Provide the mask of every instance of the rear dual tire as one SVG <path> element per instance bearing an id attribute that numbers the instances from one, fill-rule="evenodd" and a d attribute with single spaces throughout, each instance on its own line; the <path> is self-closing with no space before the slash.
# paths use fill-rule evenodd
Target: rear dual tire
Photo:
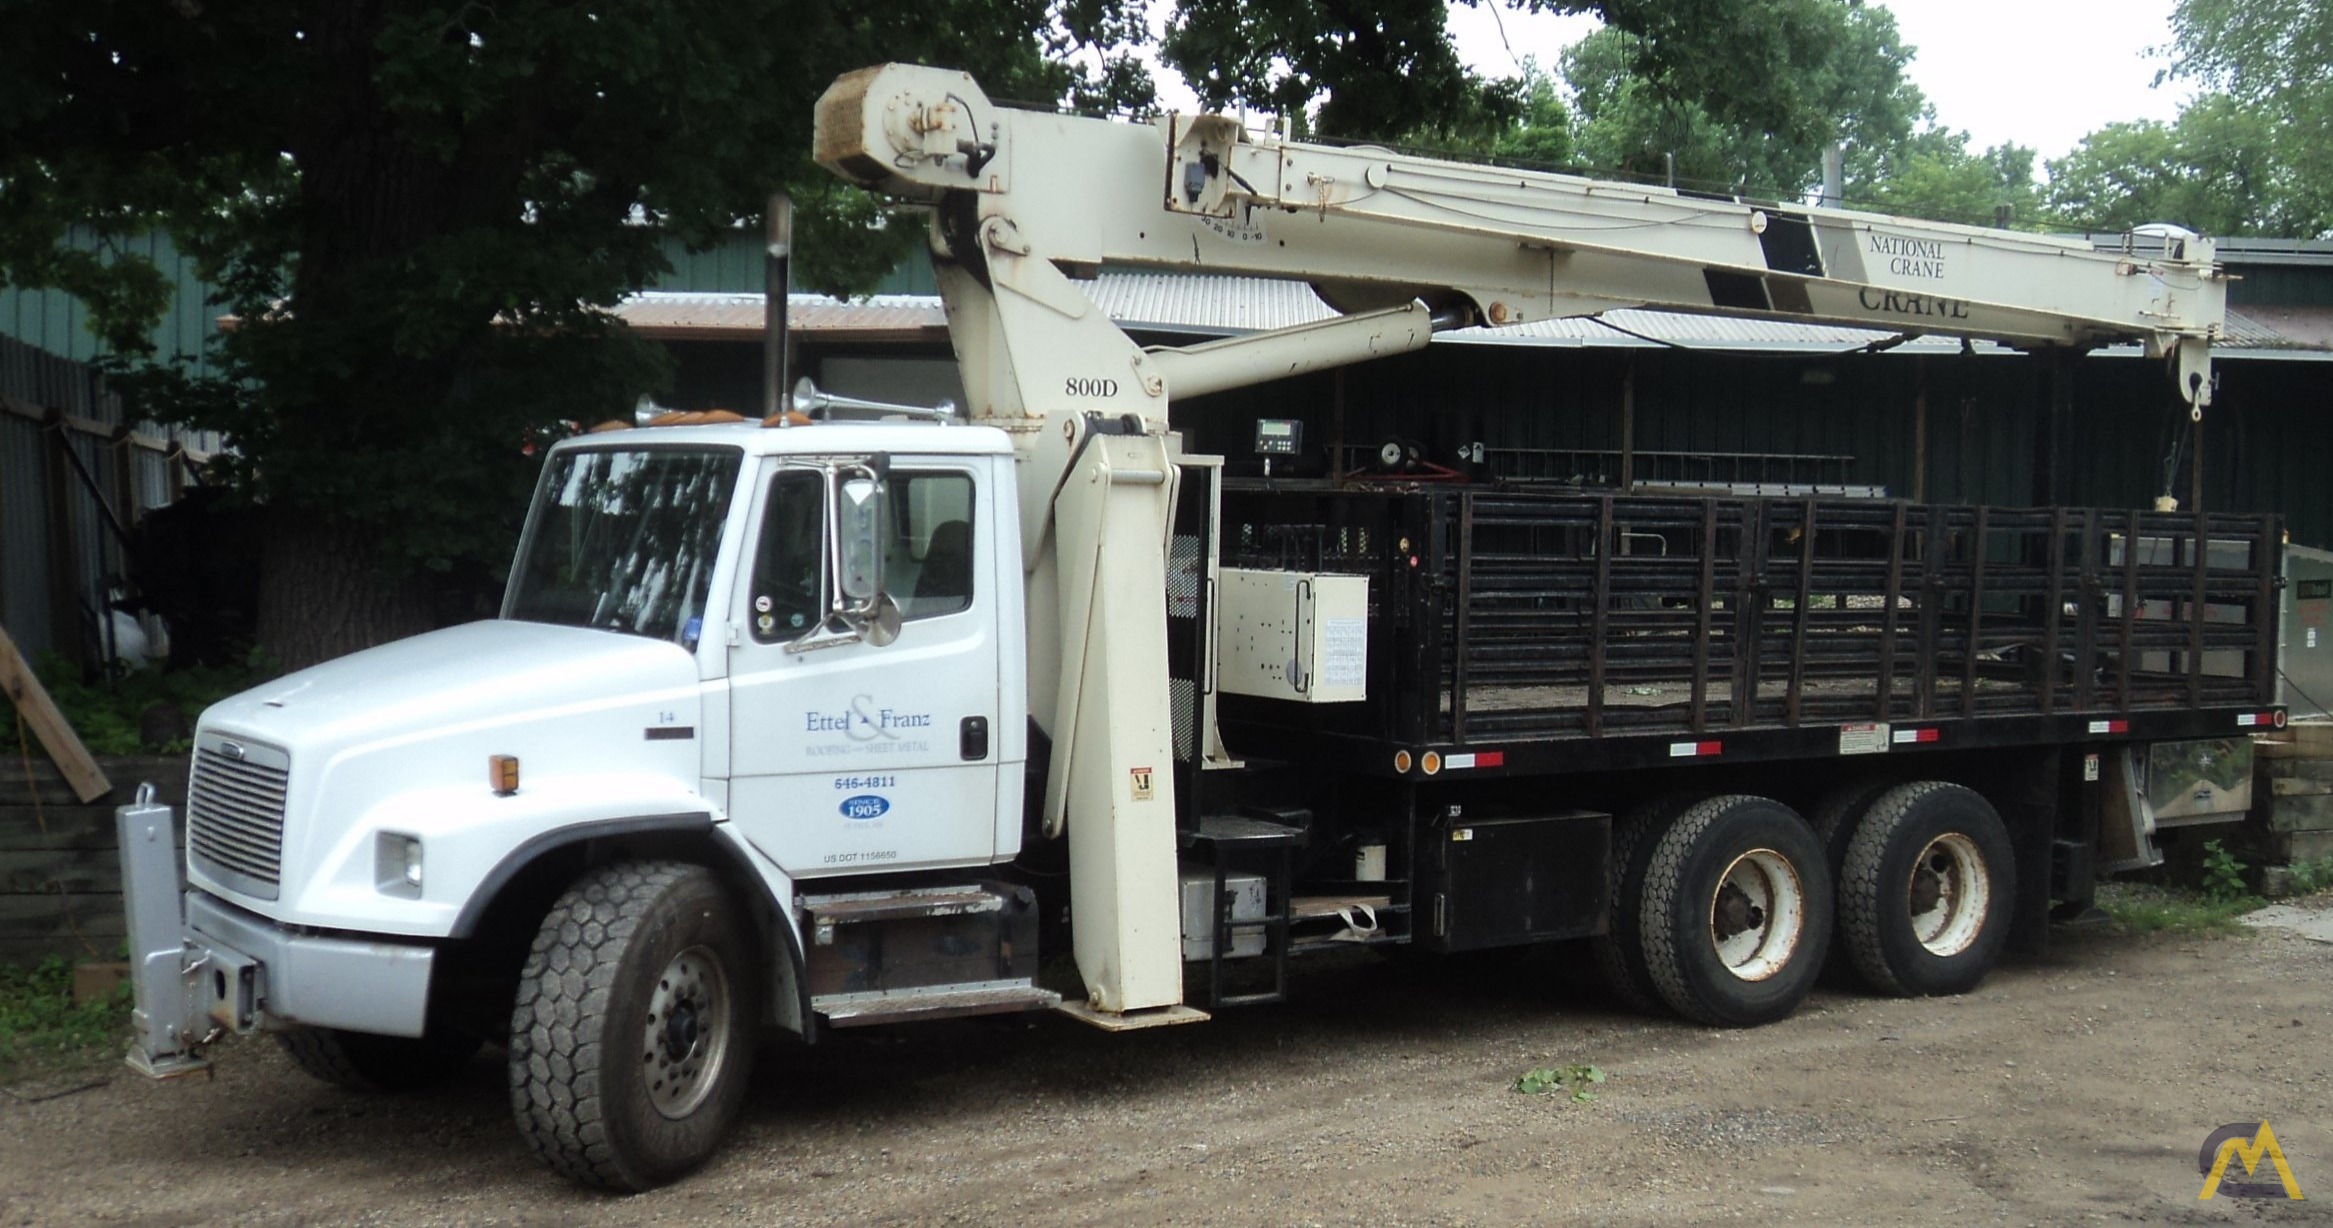
<path id="1" fill-rule="evenodd" d="M 1981 796 L 1961 786 L 1931 781 L 1901 785 L 1879 794 L 1855 823 L 1840 862 L 1840 943 L 1857 977 L 1875 992 L 1900 996 L 1954 995 L 1974 989 L 1990 971 L 2007 941 L 2016 878 L 2013 850 L 2003 820 Z"/>
<path id="2" fill-rule="evenodd" d="M 1831 883 L 1823 848 L 1803 818 L 1778 802 L 1743 794 L 1714 797 L 1661 799 L 1626 817 L 1616 830 L 1611 864 L 1613 899 L 1609 932 L 1593 943 L 1598 963 L 1616 997 L 1645 1010 L 1662 1004 L 1689 1020 L 1712 1026 L 1749 1027 L 1786 1017 L 1803 1001 L 1819 974 L 1831 933 Z"/>

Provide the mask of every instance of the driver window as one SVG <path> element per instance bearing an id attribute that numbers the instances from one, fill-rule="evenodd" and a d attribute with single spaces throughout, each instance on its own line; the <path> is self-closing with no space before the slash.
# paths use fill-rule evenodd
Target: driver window
<path id="1" fill-rule="evenodd" d="M 907 621 L 961 612 L 970 608 L 974 590 L 973 483 L 970 474 L 959 472 L 893 472 L 890 477 L 892 537 L 886 549 L 885 583 Z"/>
<path id="2" fill-rule="evenodd" d="M 825 611 L 822 591 L 825 496 L 823 479 L 817 473 L 797 470 L 775 474 L 765 508 L 750 584 L 750 624 L 755 640 L 765 643 L 797 639 L 819 623 Z"/>

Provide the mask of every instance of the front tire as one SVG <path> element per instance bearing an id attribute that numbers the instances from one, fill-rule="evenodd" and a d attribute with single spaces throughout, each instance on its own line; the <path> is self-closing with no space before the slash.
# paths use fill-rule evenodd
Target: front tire
<path id="1" fill-rule="evenodd" d="M 624 1191 L 651 1189 L 699 1166 L 716 1150 L 741 1106 L 752 1061 L 752 1005 L 758 981 L 752 951 L 728 896 L 710 870 L 689 863 L 623 863 L 587 873 L 547 913 L 523 968 L 512 1025 L 509 1071 L 513 1109 L 522 1135 L 549 1167 L 581 1183 Z"/>
<path id="2" fill-rule="evenodd" d="M 1645 962 L 1660 997 L 1686 1019 L 1711 1026 L 1752 1027 L 1786 1017 L 1805 999 L 1821 970 L 1831 932 L 1832 891 L 1822 845 L 1803 819 L 1780 802 L 1734 794 L 1707 799 L 1685 810 L 1657 840 L 1645 874 L 1642 920 Z"/>
<path id="3" fill-rule="evenodd" d="M 1840 884 L 1840 926 L 1843 945 L 1859 978 L 1874 991 L 1901 996 L 1953 995 L 1973 989 L 1988 974 L 2006 942 L 2015 879 L 2013 850 L 2004 823 L 1983 797 L 1961 786 L 1931 781 L 1903 785 L 1880 796 L 1857 826 L 1849 845 Z"/>

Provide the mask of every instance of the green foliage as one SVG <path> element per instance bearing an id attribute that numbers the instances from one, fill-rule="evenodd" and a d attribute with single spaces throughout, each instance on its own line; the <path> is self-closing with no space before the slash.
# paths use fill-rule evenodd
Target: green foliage
<path id="1" fill-rule="evenodd" d="M 2291 894 L 2297 896 L 2311 895 L 2333 888 L 2333 855 L 2311 861 L 2297 863 L 2287 868 L 2287 880 Z"/>
<path id="2" fill-rule="evenodd" d="M 1528 1095 L 1541 1095 L 1562 1092 L 1570 1102 L 1583 1103 L 1595 1100 L 1596 1094 L 1591 1088 L 1606 1081 L 1605 1072 L 1593 1065 L 1572 1064 L 1559 1067 L 1533 1069 L 1518 1077 L 1511 1087 L 1515 1092 Z"/>
<path id="3" fill-rule="evenodd" d="M 1844 147 L 1851 171 L 1877 166 L 1930 111 L 1922 94 L 1903 74 L 1912 57 L 1886 8 L 1818 3 L 1801 17 L 1806 30 L 1823 30 L 1815 48 L 1803 54 L 1787 93 L 1796 112 L 1782 125 L 1735 117 L 1701 99 L 1677 95 L 1644 68 L 1649 53 L 1641 36 L 1614 25 L 1598 31 L 1565 51 L 1561 66 L 1579 107 L 1577 141 L 1581 158 L 1591 166 L 1647 177 L 1666 176 L 1673 155 L 1678 181 L 1790 199 L 1802 196 L 1820 183 L 1822 150 L 1833 141 Z"/>
<path id="4" fill-rule="evenodd" d="M 2246 866 L 2218 841 L 2214 839 L 2203 844 L 2202 873 L 2202 890 L 2207 901 L 2217 904 L 2253 901 L 2245 877 Z"/>
<path id="5" fill-rule="evenodd" d="M 2170 222 L 2211 235 L 2284 235 L 2313 232 L 2318 226 L 2298 204 L 2306 169 L 2287 162 L 2276 123 L 2266 110 L 2223 94 L 2206 94 L 2190 102 L 2173 124 L 2144 121 L 2111 124 L 2088 135 L 2074 151 L 2049 163 L 2051 203 L 2069 224 L 2106 232 L 2154 222 Z"/>
<path id="6" fill-rule="evenodd" d="M 2168 933 L 2187 935 L 2231 934 L 2244 932 L 2238 917 L 2259 907 L 2259 901 L 2248 896 L 2215 900 L 2198 893 L 2144 884 L 2120 883 L 2101 885 L 2096 901 L 2099 908 L 2124 932 L 2135 934 Z"/>
<path id="7" fill-rule="evenodd" d="M 2249 232 L 2231 228 L 2216 233 L 2279 233 L 2292 237 L 2318 237 L 2333 231 L 2333 182 L 2315 171 L 2333 156 L 2333 5 L 2320 0 L 2180 0 L 2173 13 L 2173 75 L 2199 82 L 2227 96 L 2222 102 L 2207 94 L 2189 108 L 2205 112 L 2204 121 L 2178 145 L 2179 167 L 2215 181 L 2201 191 L 2258 192 L 2265 200 L 2242 217 L 2259 228 Z M 2198 203 L 2174 199 L 2174 204 L 2199 209 Z"/>
<path id="8" fill-rule="evenodd" d="M 864 290 L 914 242 L 916 226 L 879 227 L 873 206 L 811 162 L 812 104 L 837 73 L 890 60 L 923 60 L 973 71 L 994 96 L 1111 107 L 1147 104 L 1149 80 L 1122 44 L 1143 29 L 1135 0 L 936 0 L 902 9 L 795 0 L 750 6 L 707 0 L 609 6 L 535 0 L 452 6 L 421 0 L 322 6 L 291 0 L 145 6 L 18 0 L 0 57 L 0 283 L 72 290 L 125 355 L 163 304 L 160 276 L 136 259 L 83 258 L 56 245 L 69 225 L 114 237 L 163 228 L 189 253 L 240 325 L 220 340 L 216 381 L 154 371 L 130 387 L 143 413 L 228 433 L 227 478 L 268 509 L 279 542 L 260 632 L 273 648 L 289 622 L 362 627 L 381 597 L 297 568 L 318 542 L 346 543 L 387 580 L 408 585 L 426 573 L 499 572 L 535 465 L 525 445 L 546 433 L 619 415 L 670 377 L 661 355 L 602 310 L 663 271 L 662 235 L 707 244 L 738 223 L 755 224 L 772 190 L 795 189 L 799 278 L 818 289 Z"/>
<path id="9" fill-rule="evenodd" d="M 42 653 L 35 670 L 57 706 L 91 753 L 102 755 L 132 755 L 144 753 L 183 753 L 191 749 L 190 734 L 203 708 L 262 681 L 270 672 L 256 665 L 237 669 L 198 667 L 174 670 L 152 669 L 134 670 L 109 681 L 88 682 L 79 668 L 56 653 Z M 177 712 L 179 735 L 149 747 L 141 736 L 141 719 L 155 705 L 166 705 Z"/>
<path id="10" fill-rule="evenodd" d="M 1188 0 L 1178 5 L 1161 45 L 1162 58 L 1181 72 L 1202 103 L 1209 109 L 1260 108 L 1288 118 L 1300 135 L 1391 140 L 1407 134 L 1479 126 L 1485 119 L 1508 123 L 1519 116 L 1518 98 L 1462 66 L 1446 30 L 1446 6 L 1439 0 Z"/>
<path id="11" fill-rule="evenodd" d="M 1865 163 L 1850 202 L 1858 207 L 1984 226 L 1995 225 L 2000 207 L 2007 206 L 2012 227 L 2042 227 L 2052 222 L 2035 175 L 2036 151 L 2009 143 L 1974 153 L 1967 148 L 1967 133 L 1931 127 L 1888 149 L 1878 151 Z"/>
<path id="12" fill-rule="evenodd" d="M 52 957 L 29 969 L 0 964 L 0 1084 L 41 1067 L 72 1063 L 110 1054 L 107 1050 L 124 1038 L 133 991 L 125 981 L 108 998 L 77 1004 L 72 997 L 73 965 L 59 957 Z"/>
<path id="13" fill-rule="evenodd" d="M 1487 80 L 1461 65 L 1446 33 L 1446 0 L 1181 0 L 1161 42 L 1161 58 L 1182 73 L 1207 108 L 1252 108 L 1288 117 L 1299 135 L 1424 143 L 1476 153 L 1483 127 L 1549 130 L 1527 82 Z M 1830 131 L 1836 108 L 1828 93 L 1870 48 L 1841 42 L 1872 23 L 1861 6 L 1845 0 L 1465 0 L 1533 12 L 1595 13 L 1619 36 L 1624 72 L 1654 98 L 1689 104 L 1745 131 L 1777 132 L 1786 143 L 1817 143 Z M 1498 156 L 1553 162 L 1549 149 L 1496 151 Z"/>

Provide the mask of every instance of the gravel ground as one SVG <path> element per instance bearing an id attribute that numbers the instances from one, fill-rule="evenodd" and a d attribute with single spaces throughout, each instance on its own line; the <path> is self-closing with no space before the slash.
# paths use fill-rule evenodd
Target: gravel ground
<path id="1" fill-rule="evenodd" d="M 0 1096 L 0 1224 L 611 1224 L 724 1221 L 795 1225 L 969 1224 L 1460 1225 L 1746 1221 L 1877 1224 L 2326 1223 L 2333 1208 L 2333 946 L 2277 930 L 2222 938 L 2127 938 L 2092 929 L 2061 933 L 2049 957 L 2011 961 L 1974 995 L 1904 1002 L 1824 989 L 1788 1022 L 1729 1033 L 1617 1014 L 1571 960 L 1465 976 L 1354 955 L 1298 971 L 1298 1002 L 1231 1013 L 1209 1024 L 1111 1037 L 1059 1016 L 935 1024 L 764 1052 L 753 1100 L 726 1150 L 697 1175 L 652 1194 L 619 1199 L 569 1187 L 536 1165 L 516 1136 L 493 1055 L 456 1086 L 414 1098 L 363 1098 L 310 1082 L 267 1042 L 221 1045 L 214 1077 L 156 1085 L 128 1075 L 38 1104 Z M 2308 1201 L 2198 1200 L 2197 1148 L 2220 1123 L 2270 1120 Z M 1509 1090 L 1524 1070 L 1579 1061 L 1609 1072 L 1592 1104 Z"/>

